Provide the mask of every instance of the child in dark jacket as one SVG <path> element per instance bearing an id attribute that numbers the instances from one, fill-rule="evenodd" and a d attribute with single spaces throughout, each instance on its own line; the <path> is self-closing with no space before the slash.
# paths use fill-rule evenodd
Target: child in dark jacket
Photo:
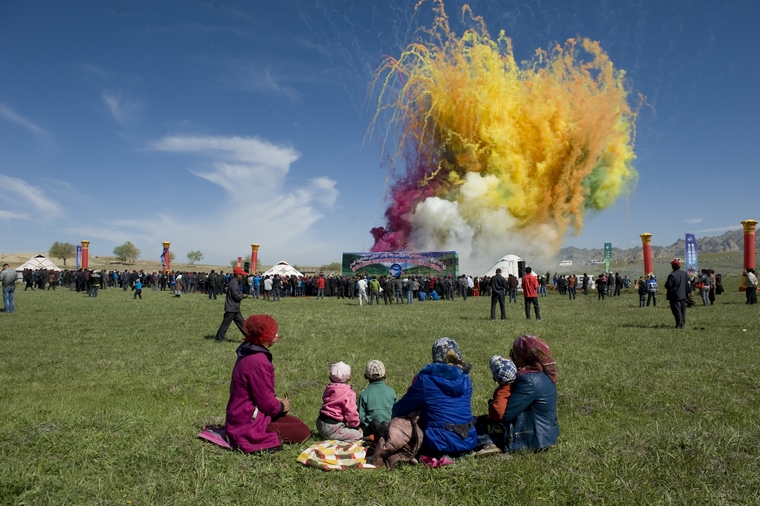
<path id="1" fill-rule="evenodd" d="M 640 299 L 640 307 L 645 307 L 648 291 L 647 283 L 644 281 L 643 277 L 640 277 L 638 283 L 638 292 Z"/>
<path id="2" fill-rule="evenodd" d="M 391 418 L 393 406 L 397 400 L 396 392 L 383 381 L 386 377 L 385 365 L 380 360 L 371 360 L 365 368 L 365 378 L 371 383 L 359 394 L 358 407 L 360 425 L 365 435 L 383 435 Z"/>
<path id="3" fill-rule="evenodd" d="M 356 394 L 348 383 L 351 378 L 351 367 L 342 361 L 331 365 L 330 370 L 330 383 L 326 386 L 323 396 L 323 404 L 316 422 L 317 431 L 323 439 L 346 441 L 358 441 L 363 437 L 356 402 Z"/>

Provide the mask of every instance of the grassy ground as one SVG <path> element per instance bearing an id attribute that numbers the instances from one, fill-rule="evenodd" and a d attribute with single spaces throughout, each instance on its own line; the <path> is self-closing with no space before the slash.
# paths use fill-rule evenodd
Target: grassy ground
<path id="1" fill-rule="evenodd" d="M 202 425 L 222 421 L 239 334 L 233 325 L 224 344 L 211 339 L 222 317 L 223 300 L 211 301 L 199 294 L 175 299 L 167 293 L 144 291 L 144 300 L 133 300 L 131 291 L 107 290 L 94 300 L 73 292 L 16 292 L 16 314 L 0 316 L 0 503 L 45 504 L 195 504 L 478 504 L 635 503 L 756 504 L 760 496 L 760 407 L 758 306 L 746 306 L 734 279 L 713 307 L 689 309 L 686 329 L 678 332 L 663 296 L 658 307 L 640 309 L 634 293 L 599 302 L 594 295 L 571 301 L 554 293 L 540 300 L 543 322 L 527 321 L 521 305 L 509 305 L 507 322 L 489 321 L 486 298 L 370 307 L 343 300 L 286 299 L 281 302 L 244 301 L 243 315 L 265 312 L 279 319 L 283 339 L 273 348 L 278 394 L 290 394 L 293 413 L 313 427 L 331 362 L 342 360 L 353 366 L 355 390 L 364 388 L 363 366 L 374 357 L 386 363 L 389 383 L 401 396 L 415 373 L 429 361 L 432 341 L 443 335 L 454 337 L 473 366 L 473 412 L 482 414 L 494 386 L 487 365 L 490 355 L 507 353 L 515 337 L 534 332 L 550 344 L 559 364 L 560 443 L 546 453 L 517 455 L 510 459 L 466 459 L 439 471 L 407 466 L 394 471 L 320 472 L 294 462 L 304 444 L 270 456 L 251 456 L 225 451 L 195 438 Z"/>

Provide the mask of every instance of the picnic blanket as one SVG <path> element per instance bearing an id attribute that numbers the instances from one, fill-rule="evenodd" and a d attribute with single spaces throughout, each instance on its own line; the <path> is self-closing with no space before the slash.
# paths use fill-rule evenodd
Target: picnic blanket
<path id="1" fill-rule="evenodd" d="M 366 449 L 361 442 L 349 442 L 334 440 L 326 440 L 318 443 L 304 450 L 297 459 L 298 462 L 308 466 L 326 470 L 367 469 L 376 469 L 372 464 L 367 463 L 366 454 Z"/>

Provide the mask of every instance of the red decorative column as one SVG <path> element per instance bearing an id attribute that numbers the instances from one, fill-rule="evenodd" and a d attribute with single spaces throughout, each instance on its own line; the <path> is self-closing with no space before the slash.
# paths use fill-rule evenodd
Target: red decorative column
<path id="1" fill-rule="evenodd" d="M 642 242 L 644 269 L 645 277 L 653 273 L 653 257 L 652 252 L 651 241 L 652 233 L 644 233 L 640 235 Z"/>
<path id="2" fill-rule="evenodd" d="M 252 247 L 251 260 L 250 272 L 253 273 L 257 272 L 257 268 L 258 254 L 259 244 L 252 244 L 251 247 Z"/>
<path id="3" fill-rule="evenodd" d="M 746 272 L 747 268 L 755 268 L 755 229 L 758 223 L 756 220 L 746 220 L 741 222 L 744 229 L 744 271 Z M 746 291 L 746 279 L 743 274 L 740 291 Z"/>
<path id="4" fill-rule="evenodd" d="M 89 257 L 89 253 L 88 249 L 90 242 L 91 241 L 83 240 L 81 241 L 82 249 L 82 261 L 81 265 L 82 269 L 88 269 L 89 267 L 88 261 Z"/>
<path id="5" fill-rule="evenodd" d="M 163 248 L 164 272 L 170 272 L 170 256 L 171 258 L 170 249 L 170 242 L 162 242 Z"/>

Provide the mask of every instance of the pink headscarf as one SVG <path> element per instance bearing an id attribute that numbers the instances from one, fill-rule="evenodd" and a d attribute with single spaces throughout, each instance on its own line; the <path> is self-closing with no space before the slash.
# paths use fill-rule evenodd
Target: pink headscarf
<path id="1" fill-rule="evenodd" d="M 542 372 L 546 373 L 553 383 L 557 385 L 558 377 L 556 363 L 552 356 L 550 349 L 546 343 L 537 337 L 532 335 L 523 335 L 516 340 L 511 351 L 510 355 L 515 364 L 518 368 L 518 376 L 530 373 Z"/>

